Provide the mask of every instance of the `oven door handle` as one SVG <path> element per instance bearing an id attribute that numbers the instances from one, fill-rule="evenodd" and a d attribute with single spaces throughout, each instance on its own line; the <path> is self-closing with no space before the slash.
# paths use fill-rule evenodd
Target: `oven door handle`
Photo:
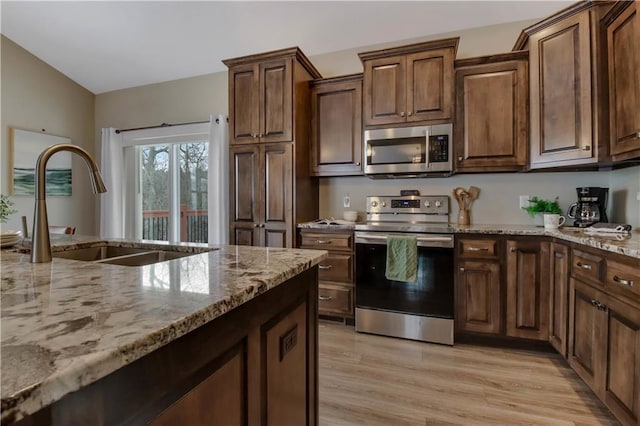
<path id="1" fill-rule="evenodd" d="M 453 236 L 447 235 L 422 235 L 420 236 L 416 236 L 418 246 L 423 247 L 453 247 Z M 387 239 L 387 235 L 379 235 L 368 233 L 366 234 L 356 234 L 355 242 L 357 243 L 371 244 L 386 245 Z"/>

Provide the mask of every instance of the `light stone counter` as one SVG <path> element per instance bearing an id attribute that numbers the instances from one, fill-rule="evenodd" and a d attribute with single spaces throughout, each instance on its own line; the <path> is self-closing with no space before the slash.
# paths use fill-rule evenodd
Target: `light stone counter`
<path id="1" fill-rule="evenodd" d="M 216 318 L 319 263 L 328 253 L 324 251 L 280 249 L 239 246 L 223 246 L 208 252 L 146 266 L 132 267 L 84 262 L 55 258 L 51 263 L 30 264 L 28 255 L 5 250 L 1 254 L 0 270 L 1 282 L 1 369 L 2 421 L 15 420 L 34 412 L 142 357 L 160 347 Z M 84 246 L 97 242 L 95 238 L 67 237 L 54 240 L 55 249 L 72 248 L 79 242 Z M 202 245 L 180 245 L 178 251 L 212 250 Z M 135 247 L 136 243 L 120 241 L 118 245 Z M 162 244 L 157 244 L 158 248 L 168 248 Z"/>
<path id="2" fill-rule="evenodd" d="M 628 234 L 601 236 L 596 236 L 585 233 L 583 229 L 570 227 L 564 227 L 557 230 L 549 230 L 531 225 L 471 225 L 465 226 L 454 224 L 404 224 L 401 232 L 417 232 L 463 234 L 486 234 L 503 235 L 546 236 L 587 246 L 640 259 L 640 233 L 635 230 Z M 379 226 L 364 223 L 358 223 L 351 225 L 322 225 L 311 222 L 298 224 L 300 229 L 324 229 L 370 231 L 380 231 L 385 230 L 385 225 Z"/>

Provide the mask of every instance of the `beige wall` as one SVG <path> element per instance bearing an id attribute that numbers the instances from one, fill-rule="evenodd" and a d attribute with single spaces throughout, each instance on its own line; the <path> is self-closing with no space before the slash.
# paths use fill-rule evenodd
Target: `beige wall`
<path id="1" fill-rule="evenodd" d="M 71 138 L 72 143 L 80 146 L 94 153 L 95 128 L 94 121 L 94 95 L 2 35 L 1 42 L 1 131 L 0 169 L 1 193 L 8 194 L 9 189 L 9 128 L 14 127 L 34 131 L 44 131 L 47 133 Z M 88 183 L 89 176 L 82 160 L 74 155 L 72 166 L 73 180 L 71 197 L 47 197 L 49 224 L 68 225 L 76 225 L 78 233 L 93 234 L 96 227 L 94 201 L 95 197 Z M 29 227 L 32 227 L 34 200 L 34 196 L 14 196 L 13 198 L 18 213 L 12 215 L 7 223 L 1 226 L 5 229 L 21 229 L 20 215 L 28 216 Z"/>
<path id="2" fill-rule="evenodd" d="M 611 204 L 615 207 L 609 216 L 610 221 L 615 222 L 632 224 L 636 229 L 640 229 L 640 166 L 637 166 L 614 171 L 610 173 L 610 183 L 609 181 Z"/>

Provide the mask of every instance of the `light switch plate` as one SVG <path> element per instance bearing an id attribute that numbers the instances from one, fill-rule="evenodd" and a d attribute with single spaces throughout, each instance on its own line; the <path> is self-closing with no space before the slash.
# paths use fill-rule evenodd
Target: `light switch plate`
<path id="1" fill-rule="evenodd" d="M 528 195 L 520 195 L 519 198 L 519 206 L 520 208 L 527 207 L 530 205 L 529 200 L 530 200 L 530 196 Z"/>
<path id="2" fill-rule="evenodd" d="M 343 207 L 345 208 L 349 208 L 350 206 L 350 197 L 349 195 L 345 195 L 343 199 Z"/>

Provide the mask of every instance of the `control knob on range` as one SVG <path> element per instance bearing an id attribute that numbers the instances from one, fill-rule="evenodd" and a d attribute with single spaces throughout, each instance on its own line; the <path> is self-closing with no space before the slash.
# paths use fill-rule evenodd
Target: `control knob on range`
<path id="1" fill-rule="evenodd" d="M 436 202 L 435 200 L 435 206 L 437 207 L 441 207 L 442 204 L 441 201 L 437 200 Z"/>
<path id="2" fill-rule="evenodd" d="M 383 201 L 382 203 L 382 207 L 386 207 L 387 205 L 387 203 Z"/>
<path id="3" fill-rule="evenodd" d="M 371 204 L 372 207 L 376 207 L 378 206 L 378 202 L 376 201 L 372 201 Z"/>
<path id="4" fill-rule="evenodd" d="M 431 206 L 431 205 L 430 201 L 425 201 L 424 204 L 426 208 L 427 206 L 427 208 Z"/>

